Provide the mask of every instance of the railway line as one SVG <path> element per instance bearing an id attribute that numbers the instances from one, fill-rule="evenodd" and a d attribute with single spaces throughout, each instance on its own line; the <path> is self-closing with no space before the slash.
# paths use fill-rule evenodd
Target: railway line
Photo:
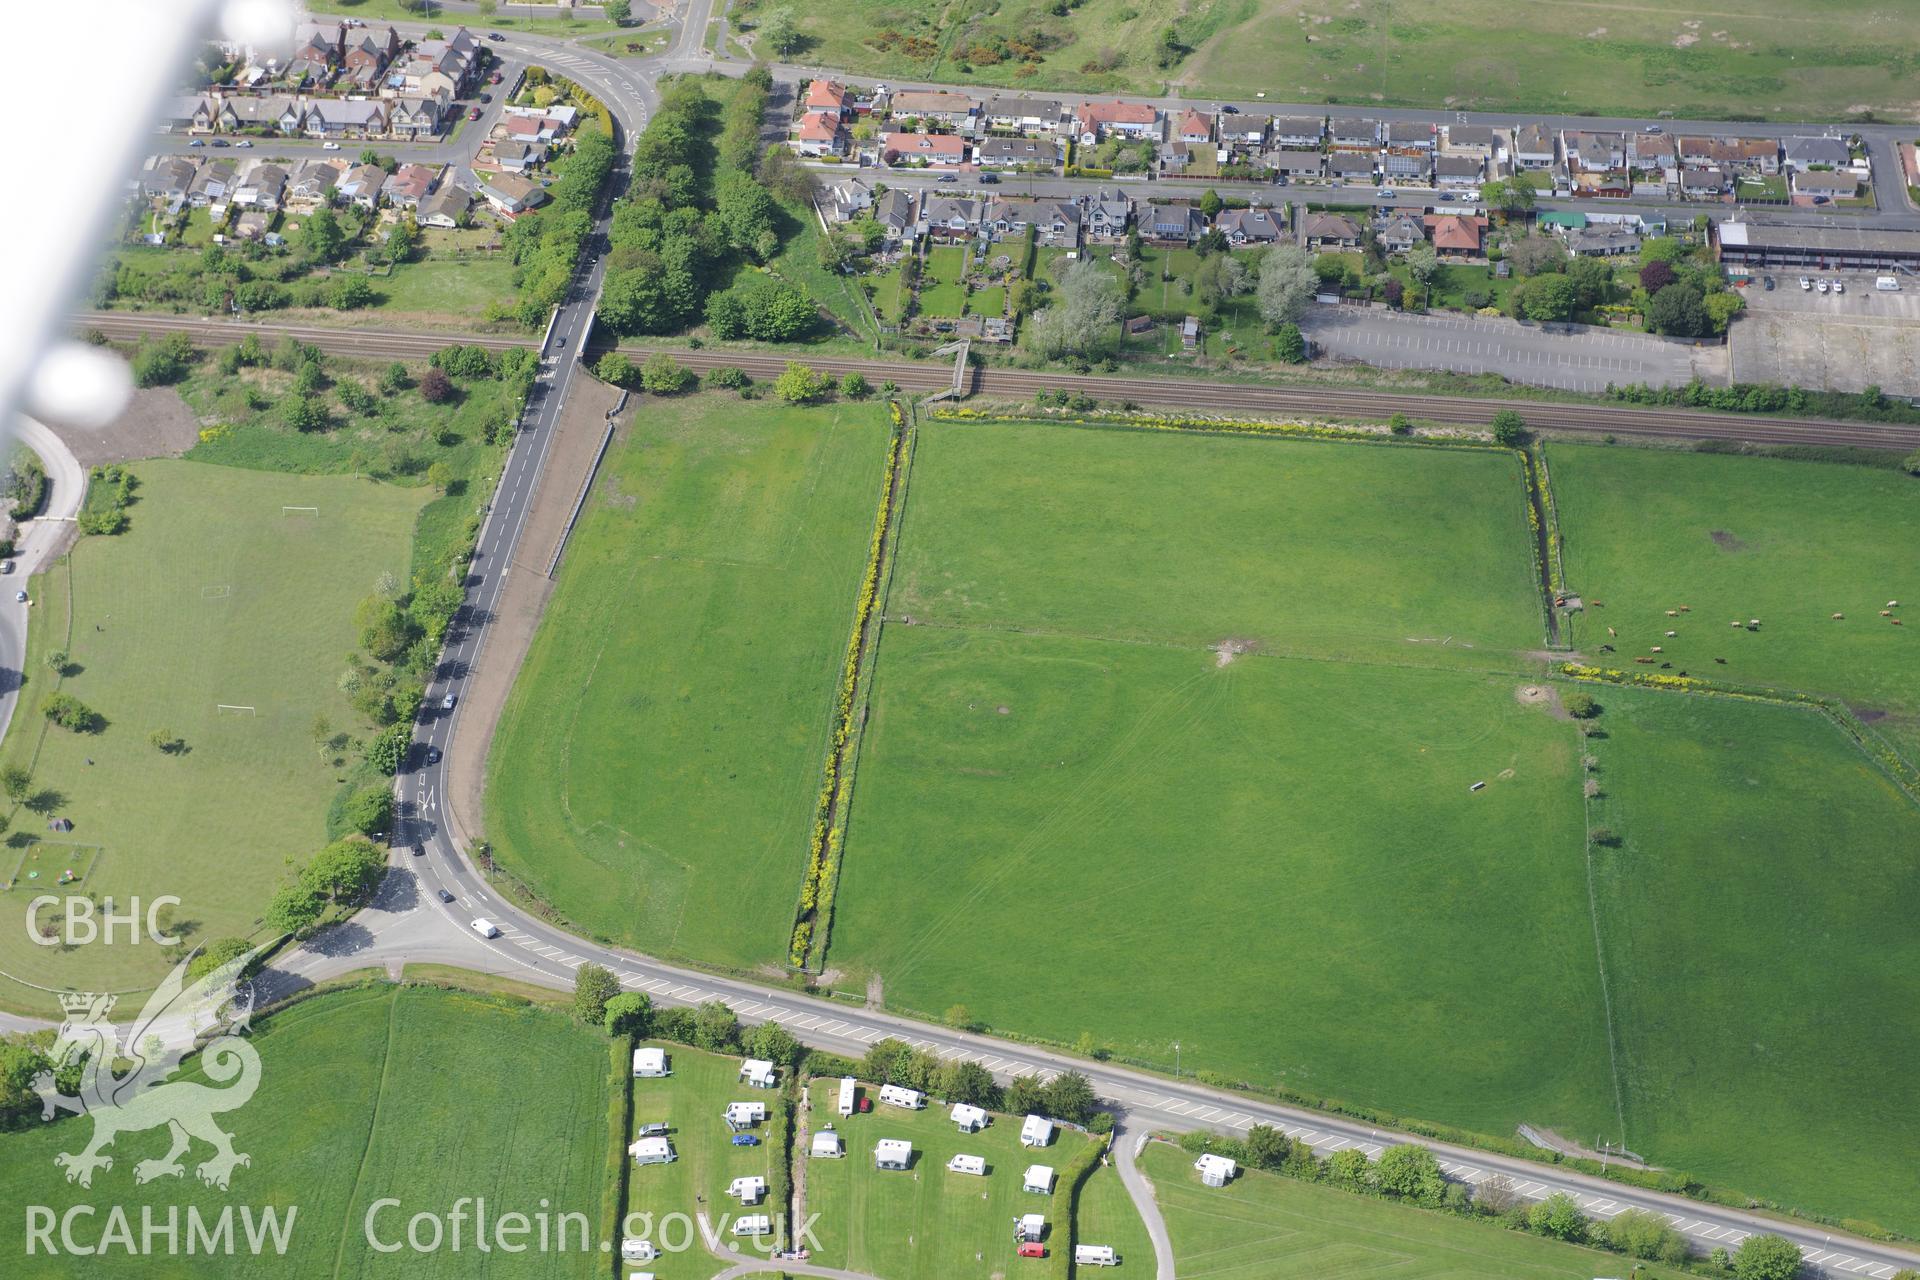
<path id="1" fill-rule="evenodd" d="M 1282 386 L 1164 377 L 1071 374 L 986 367 L 973 370 L 971 390 L 987 399 L 1028 400 L 1041 391 L 1081 390 L 1100 398 L 1222 414 L 1285 415 L 1382 421 L 1397 413 L 1446 425 L 1484 426 L 1500 408 L 1518 408 L 1535 429 L 1684 440 L 1722 439 L 1772 445 L 1824 445 L 1907 451 L 1920 447 L 1920 427 L 1816 419 L 1725 414 L 1703 411 L 1385 392 L 1329 387 Z M 293 324 L 250 323 L 142 313 L 88 313 L 78 323 L 121 341 L 182 330 L 208 345 L 226 345 L 252 334 L 270 342 L 287 335 L 334 353 L 372 358 L 422 359 L 452 342 L 466 343 L 496 350 L 537 345 L 533 338 L 453 333 L 425 333 Z M 857 371 L 876 384 L 889 379 L 909 392 L 934 390 L 949 384 L 952 369 L 943 361 L 889 360 L 807 356 L 808 364 L 837 375 Z M 702 373 L 720 366 L 739 367 L 756 379 L 773 378 L 785 367 L 785 355 L 728 351 L 668 349 L 680 362 Z M 661 348 L 621 343 L 620 349 L 639 358 Z"/>

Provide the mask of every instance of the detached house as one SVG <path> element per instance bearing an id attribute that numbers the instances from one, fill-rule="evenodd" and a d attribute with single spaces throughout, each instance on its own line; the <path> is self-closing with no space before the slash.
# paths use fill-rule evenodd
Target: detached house
<path id="1" fill-rule="evenodd" d="M 915 193 L 895 188 L 883 193 L 873 202 L 873 216 L 882 228 L 888 244 L 895 244 L 912 238 L 918 221 Z"/>
<path id="2" fill-rule="evenodd" d="M 1277 243 L 1283 234 L 1280 219 L 1276 211 L 1265 208 L 1222 209 L 1215 219 L 1214 228 L 1222 232 L 1233 246 L 1263 246 Z"/>
<path id="3" fill-rule="evenodd" d="M 1441 154 L 1434 159 L 1434 182 L 1442 188 L 1459 189 L 1477 187 L 1483 180 L 1485 161 L 1479 156 Z"/>
<path id="4" fill-rule="evenodd" d="M 1835 169 L 1844 167 L 1851 163 L 1851 152 L 1843 139 L 1831 136 L 1801 137 L 1788 137 L 1785 141 L 1786 164 L 1789 169 L 1798 172 L 1819 166 Z"/>
<path id="5" fill-rule="evenodd" d="M 1492 159 L 1498 146 L 1495 128 L 1490 126 L 1478 125 L 1451 125 L 1444 128 L 1441 149 L 1442 154 L 1473 157 L 1486 161 Z"/>
<path id="6" fill-rule="evenodd" d="M 449 40 L 422 40 L 405 56 L 395 61 L 386 78 L 387 91 L 400 96 L 424 96 L 443 91 L 450 100 L 464 97 L 477 78 L 479 67 L 479 44 L 469 32 L 460 27 Z"/>
<path id="7" fill-rule="evenodd" d="M 140 181 L 141 192 L 150 197 L 162 199 L 175 204 L 185 201 L 192 187 L 196 174 L 196 167 L 192 161 L 178 156 L 157 158 L 142 175 Z"/>
<path id="8" fill-rule="evenodd" d="M 220 159 L 203 163 L 196 172 L 188 191 L 188 203 L 195 207 L 223 205 L 233 200 L 236 187 L 235 166 L 231 160 Z"/>
<path id="9" fill-rule="evenodd" d="M 401 138 L 421 138 L 438 134 L 451 102 L 450 97 L 442 90 L 432 94 L 420 96 L 401 96 L 390 101 L 389 130 L 393 136 Z"/>
<path id="10" fill-rule="evenodd" d="M 1136 139 L 1149 137 L 1158 125 L 1158 112 L 1150 105 L 1116 101 L 1106 102 L 1083 102 L 1074 110 L 1073 133 L 1082 145 L 1093 145 L 1110 135 Z"/>
<path id="11" fill-rule="evenodd" d="M 1325 158 L 1320 150 L 1316 148 L 1278 148 L 1267 151 L 1261 157 L 1262 164 L 1275 173 L 1291 178 L 1318 176 L 1324 170 Z"/>
<path id="12" fill-rule="evenodd" d="M 284 196 L 285 205 L 311 207 L 329 199 L 329 193 L 335 192 L 346 175 L 349 166 L 341 160 L 322 159 L 303 161 L 290 173 Z"/>
<path id="13" fill-rule="evenodd" d="M 981 199 L 968 197 L 926 196 L 920 212 L 919 229 L 922 234 L 953 240 L 973 238 L 981 233 L 988 203 Z"/>
<path id="14" fill-rule="evenodd" d="M 1030 134 L 1055 132 L 1060 128 L 1063 112 L 1059 101 L 1017 97 L 997 97 L 987 100 L 982 113 L 989 130 Z"/>
<path id="15" fill-rule="evenodd" d="M 1308 215 L 1302 227 L 1303 240 L 1307 248 L 1325 250 L 1344 250 L 1357 248 L 1361 241 L 1361 229 L 1354 220 L 1344 215 L 1320 213 Z"/>
<path id="16" fill-rule="evenodd" d="M 947 168 L 960 166 L 966 162 L 968 149 L 966 140 L 954 135 L 937 135 L 917 133 L 887 133 L 879 139 L 879 157 L 884 165 L 919 165 Z"/>
<path id="17" fill-rule="evenodd" d="M 430 193 L 438 177 L 437 169 L 419 164 L 405 164 L 399 166 L 394 173 L 386 178 L 381 188 L 381 196 L 392 207 L 404 209 L 416 209 Z"/>
<path id="18" fill-rule="evenodd" d="M 1196 206 L 1183 204 L 1150 204 L 1141 224 L 1143 238 L 1161 244 L 1193 244 L 1208 230 L 1208 219 Z"/>
<path id="19" fill-rule="evenodd" d="M 975 148 L 975 162 L 982 168 L 1002 169 L 1029 166 L 1052 168 L 1058 165 L 1060 157 L 1058 144 L 1051 139 L 1039 138 L 998 136 L 986 138 Z"/>
<path id="20" fill-rule="evenodd" d="M 1093 194 L 1081 196 L 1083 234 L 1090 240 L 1117 242 L 1125 239 L 1132 217 L 1132 201 L 1126 196 L 1118 192 L 1109 193 L 1097 191 Z"/>
<path id="21" fill-rule="evenodd" d="M 1515 168 L 1523 170 L 1544 170 L 1553 168 L 1558 158 L 1554 133 L 1546 124 L 1535 123 L 1521 126 L 1514 134 L 1513 161 Z"/>
<path id="22" fill-rule="evenodd" d="M 419 203 L 417 219 L 421 225 L 445 229 L 458 227 L 471 209 L 472 195 L 461 187 L 448 183 Z"/>
<path id="23" fill-rule="evenodd" d="M 1285 149 L 1319 149 L 1325 137 L 1325 120 L 1319 117 L 1287 117 L 1275 116 L 1270 121 L 1268 139 L 1273 147 Z"/>
<path id="24" fill-rule="evenodd" d="M 1190 107 L 1180 117 L 1175 126 L 1174 135 L 1177 140 L 1191 147 L 1209 143 L 1213 137 L 1213 117 Z"/>
<path id="25" fill-rule="evenodd" d="M 1371 151 L 1332 151 L 1326 156 L 1326 172 L 1331 179 L 1365 183 L 1372 182 L 1375 176 L 1376 154 Z"/>
<path id="26" fill-rule="evenodd" d="M 940 124 L 958 128 L 970 123 L 975 109 L 975 102 L 967 95 L 943 91 L 902 91 L 892 95 L 889 110 L 894 120 L 906 117 L 917 118 L 924 122 Z"/>
<path id="27" fill-rule="evenodd" d="M 338 196 L 351 205 L 371 210 L 377 207 L 381 190 L 387 178 L 385 171 L 374 164 L 359 164 L 352 167 L 337 187 Z"/>
<path id="28" fill-rule="evenodd" d="M 1426 242 L 1425 228 L 1419 219 L 1407 213 L 1396 213 L 1377 234 L 1381 248 L 1388 253 L 1405 253 L 1415 246 Z"/>
<path id="29" fill-rule="evenodd" d="M 1478 258 L 1484 256 L 1484 240 L 1489 221 L 1483 216 L 1448 215 L 1427 215 L 1422 221 L 1438 255 L 1448 258 Z"/>
<path id="30" fill-rule="evenodd" d="M 1024 238 L 1029 226 L 1037 228 L 1037 242 L 1045 246 L 1075 248 L 1079 244 L 1082 219 L 1081 207 L 1071 198 L 1013 198 L 996 201 L 990 225 L 995 239 Z"/>
<path id="31" fill-rule="evenodd" d="M 795 123 L 789 140 L 792 150 L 797 154 L 809 156 L 838 155 L 846 151 L 846 137 L 840 117 L 835 113 L 810 111 L 804 115 Z"/>
<path id="32" fill-rule="evenodd" d="M 479 195 L 499 214 L 511 218 L 515 218 L 546 203 L 550 197 L 543 187 L 524 177 L 508 174 L 488 175 L 479 181 Z"/>
<path id="33" fill-rule="evenodd" d="M 1329 123 L 1328 132 L 1329 146 L 1336 151 L 1358 151 L 1371 152 L 1379 148 L 1381 131 L 1378 122 L 1370 119 L 1333 117 Z"/>
<path id="34" fill-rule="evenodd" d="M 1562 144 L 1565 152 L 1567 169 L 1570 176 L 1580 173 L 1606 174 L 1625 172 L 1627 162 L 1625 134 L 1609 131 L 1568 130 L 1562 133 Z"/>
<path id="35" fill-rule="evenodd" d="M 803 114 L 822 113 L 840 120 L 852 115 L 852 100 L 846 88 L 835 80 L 818 79 L 811 82 L 803 102 Z"/>

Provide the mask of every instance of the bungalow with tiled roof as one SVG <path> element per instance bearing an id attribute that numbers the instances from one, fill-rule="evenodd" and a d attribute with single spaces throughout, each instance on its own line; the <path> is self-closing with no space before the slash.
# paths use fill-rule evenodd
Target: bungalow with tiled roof
<path id="1" fill-rule="evenodd" d="M 881 163 L 892 166 L 956 167 L 966 162 L 968 149 L 966 141 L 958 136 L 915 133 L 888 133 L 881 136 L 878 149 Z"/>
<path id="2" fill-rule="evenodd" d="M 1426 216 L 1423 220 L 1436 252 L 1444 257 L 1481 257 L 1488 220 L 1484 216 L 1444 214 Z"/>
<path id="3" fill-rule="evenodd" d="M 1073 125 L 1074 136 L 1084 145 L 1093 145 L 1110 135 L 1118 135 L 1135 139 L 1147 136 L 1155 130 L 1159 119 L 1158 111 L 1150 105 L 1115 100 L 1106 102 L 1083 101 L 1075 110 Z"/>

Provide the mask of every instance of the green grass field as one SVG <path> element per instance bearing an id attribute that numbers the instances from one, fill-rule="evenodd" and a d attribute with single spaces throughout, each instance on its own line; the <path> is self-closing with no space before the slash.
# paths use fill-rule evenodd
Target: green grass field
<path id="1" fill-rule="evenodd" d="M 1629 1138 L 1665 1164 L 1821 1214 L 1869 1219 L 1909 1234 L 1920 1231 L 1920 1170 L 1861 1156 L 1875 1149 L 1911 1150 L 1920 1144 L 1920 1120 L 1889 1081 L 1907 1079 L 1920 1044 L 1920 1007 L 1910 996 L 1920 948 L 1911 924 L 1920 902 L 1913 852 L 1920 847 L 1920 813 L 1834 725 L 1809 710 L 1638 691 L 1602 690 L 1598 821 L 1619 833 L 1619 847 L 1596 849 L 1601 920 L 1622 1051 Z"/>
<path id="2" fill-rule="evenodd" d="M 456 329 L 471 330 L 484 316 L 489 302 L 511 305 L 515 297 L 514 264 L 503 254 L 485 257 L 428 259 L 399 266 L 390 276 L 372 281 L 379 300 L 375 309 L 383 322 L 397 316 L 417 317 Z"/>
<path id="3" fill-rule="evenodd" d="M 888 436 L 885 410 L 874 406 L 803 410 L 706 399 L 653 403 L 605 463 L 490 754 L 487 823 L 499 857 L 581 927 L 648 951 L 741 965 L 783 960 L 821 772 L 828 725 L 881 485 Z"/>
<path id="4" fill-rule="evenodd" d="M 92 1126 L 79 1117 L 0 1136 L 0 1185 L 15 1205 L 101 1205 L 97 1217 L 77 1219 L 78 1240 L 98 1239 L 109 1204 L 123 1206 L 139 1239 L 141 1206 L 151 1207 L 163 1223 L 171 1206 L 182 1214 L 178 1257 L 131 1257 L 117 1249 L 78 1265 L 72 1257 L 26 1257 L 22 1213 L 8 1214 L 0 1229 L 12 1275 L 23 1277 L 113 1276 L 336 1277 L 496 1275 L 583 1278 L 607 1274 L 600 1249 L 602 1184 L 609 1145 L 607 1039 L 559 1014 L 492 997 L 383 985 L 320 996 L 272 1016 L 253 1040 L 262 1060 L 259 1089 L 249 1103 L 217 1118 L 253 1162 L 234 1171 L 229 1192 L 202 1187 L 191 1168 L 211 1150 L 196 1142 L 184 1177 L 136 1184 L 133 1165 L 167 1150 L 164 1131 L 120 1134 L 112 1148 L 114 1167 L 96 1174 L 91 1190 L 67 1184 L 52 1157 L 82 1147 Z M 404 1246 L 409 1216 L 425 1211 L 445 1218 L 461 1197 L 485 1197 L 490 1218 L 510 1212 L 586 1215 L 591 1253 L 580 1252 L 576 1225 L 567 1252 L 477 1255 L 470 1233 L 464 1250 L 422 1254 Z M 186 1257 L 186 1206 L 211 1219 L 230 1205 L 294 1213 L 285 1256 Z M 399 1200 L 373 1217 L 375 1240 L 404 1247 L 391 1254 L 371 1248 L 363 1229 L 368 1214 L 379 1199 Z"/>
<path id="5" fill-rule="evenodd" d="M 1271 101 L 1633 115 L 1670 111 L 1682 118 L 1840 119 L 1868 109 L 1898 120 L 1912 115 L 1911 63 L 1920 52 L 1920 38 L 1898 0 L 1838 0 L 1812 7 L 1790 0 L 1729 0 L 1708 13 L 1668 0 L 1627 8 L 1597 0 L 1572 0 L 1516 24 L 1499 0 L 1463 0 L 1440 11 L 1387 0 L 1357 0 L 1351 5 L 1313 5 L 1294 0 L 1090 0 L 1059 17 L 1049 0 L 1011 0 L 992 7 L 952 0 L 913 5 L 898 0 L 852 0 L 838 5 L 801 7 L 802 60 L 881 76 L 1081 91 L 1181 92 L 1195 98 L 1268 96 Z M 1189 53 L 1170 68 L 1160 67 L 1161 36 L 1171 24 Z M 749 19 L 776 0 L 751 0 L 732 11 Z M 1010 41 L 1038 50 L 1036 64 Z M 889 30 L 916 43 L 885 40 Z"/>
<path id="6" fill-rule="evenodd" d="M 614 24 L 603 19 L 566 16 L 557 16 L 562 10 L 546 0 L 537 0 L 531 7 L 520 0 L 505 0 L 491 16 L 469 11 L 448 10 L 429 4 L 430 13 L 410 12 L 396 0 L 313 0 L 307 7 L 309 12 L 355 17 L 371 22 L 387 21 L 406 22 L 437 21 L 448 35 L 459 24 L 471 28 L 517 30 L 539 35 L 586 35 L 614 30 Z M 528 17 L 529 6 L 534 12 Z"/>
<path id="7" fill-rule="evenodd" d="M 69 560 L 28 584 L 36 597 L 24 693 L 0 760 L 32 769 L 40 809 L 17 808 L 0 875 L 14 887 L 0 896 L 8 922 L 0 934 L 0 970 L 43 985 L 139 989 L 168 968 L 157 946 L 85 946 L 65 951 L 33 946 L 18 923 L 30 898 L 47 890 L 67 866 L 88 867 L 79 892 L 122 901 L 173 894 L 183 901 L 174 914 L 194 940 L 248 932 L 293 858 L 303 858 L 324 844 L 326 807 L 337 789 L 337 774 L 315 750 L 310 728 L 317 714 L 345 727 L 354 718 L 334 679 L 355 639 L 352 610 L 386 572 L 405 575 L 414 524 L 429 494 L 347 477 L 289 476 L 160 459 L 134 465 L 141 482 L 125 534 L 82 539 Z M 104 732 L 80 735 L 46 725 L 40 703 L 57 685 L 42 656 L 65 648 L 76 670 L 59 685 L 106 717 Z M 186 739 L 184 755 L 163 755 L 147 738 L 162 726 Z M 7 984 L 8 1001 L 43 1011 L 49 996 Z M 55 814 L 73 819 L 68 834 L 46 830 Z M 282 512 L 285 505 L 319 507 L 319 514 Z M 254 709 L 222 713 L 219 703 Z"/>
<path id="8" fill-rule="evenodd" d="M 1527 524 L 1516 461 L 1498 454 L 1004 424 L 932 422 L 922 431 L 888 612 L 941 626 L 1072 635 L 1195 648 L 1236 640 L 1265 652 L 1498 666 L 1541 643 L 1542 624 L 1526 544 Z"/>
<path id="9" fill-rule="evenodd" d="M 669 1054 L 670 1077 L 634 1079 L 634 1126 L 667 1123 L 677 1159 L 671 1164 L 631 1168 L 624 1218 L 635 1236 L 666 1250 L 681 1243 L 687 1222 L 703 1212 L 723 1241 L 731 1241 L 730 1226 L 721 1216 L 780 1212 L 782 1207 L 764 1200 L 750 1209 L 727 1196 L 728 1185 L 735 1177 L 757 1175 L 773 1183 L 768 1123 L 755 1127 L 761 1145 L 736 1148 L 722 1116 L 727 1103 L 739 1100 L 765 1101 L 771 1115 L 776 1100 L 770 1091 L 751 1089 L 738 1082 L 739 1057 L 712 1055 L 680 1044 L 649 1041 Z M 671 1276 L 712 1275 L 725 1265 L 707 1254 L 696 1235 L 689 1252 L 653 1268 Z M 744 1245 L 744 1256 L 763 1256 Z M 675 1214 L 683 1217 L 672 1225 L 667 1220 Z"/>
<path id="10" fill-rule="evenodd" d="M 1596 1275 L 1624 1274 L 1629 1264 L 1610 1255 L 1451 1216 L 1256 1171 L 1245 1172 L 1224 1189 L 1201 1186 L 1189 1156 L 1166 1142 L 1153 1142 L 1141 1156 L 1141 1167 L 1154 1183 L 1182 1277 L 1245 1280 L 1351 1280 L 1387 1274 L 1406 1280 L 1587 1280 Z M 1644 1280 L 1677 1274 L 1641 1265 L 1635 1272 Z"/>
<path id="11" fill-rule="evenodd" d="M 831 1126 L 843 1137 L 844 1159 L 811 1159 L 797 1142 L 798 1159 L 807 1160 L 808 1211 L 821 1215 L 815 1230 L 821 1245 L 814 1262 L 893 1280 L 944 1280 L 968 1276 L 987 1280 L 1037 1265 L 1017 1259 L 1009 1224 L 1020 1215 L 1038 1212 L 1049 1217 L 1049 1248 L 1063 1248 L 1067 1225 L 1051 1220 L 1051 1197 L 1023 1191 L 1023 1173 L 1030 1164 L 1045 1164 L 1062 1171 L 1089 1139 L 1074 1130 L 1059 1130 L 1051 1147 L 1027 1149 L 1019 1143 L 1019 1119 L 997 1114 L 986 1130 L 962 1135 L 948 1117 L 949 1108 L 936 1102 L 917 1112 L 876 1104 L 872 1112 L 841 1119 L 835 1109 L 837 1082 L 823 1080 L 812 1087 L 812 1124 L 817 1128 Z M 910 1171 L 878 1170 L 872 1161 L 875 1144 L 883 1138 L 911 1141 L 916 1155 Z M 952 1156 L 962 1153 L 983 1156 L 989 1169 L 986 1176 L 955 1173 L 945 1167 Z M 1125 1228 L 1102 1188 L 1103 1227 Z M 1135 1217 L 1134 1238 L 1150 1269 L 1152 1256 Z M 1118 1175 L 1105 1169 L 1100 1173 L 1117 1188 Z"/>
<path id="12" fill-rule="evenodd" d="M 1907 552 L 1920 544 L 1920 507 L 1912 480 L 1896 471 L 1730 456 L 1554 444 L 1547 453 L 1560 516 L 1569 584 L 1601 603 L 1578 622 L 1575 636 L 1583 652 L 1626 667 L 1656 644 L 1677 669 L 1749 686 L 1779 685 L 1842 697 L 1920 761 L 1920 620 L 1894 627 L 1879 611 L 1897 599 L 1911 615 L 1920 604 L 1920 560 Z M 1734 629 L 1730 622 L 1761 619 L 1759 630 Z M 1602 643 L 1614 643 L 1618 657 L 1597 654 Z M 1675 618 L 1665 612 L 1684 606 L 1691 610 Z"/>

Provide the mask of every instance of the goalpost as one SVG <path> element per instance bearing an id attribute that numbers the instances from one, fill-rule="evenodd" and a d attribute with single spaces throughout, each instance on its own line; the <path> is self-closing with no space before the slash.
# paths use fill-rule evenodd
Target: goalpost
<path id="1" fill-rule="evenodd" d="M 224 704 L 216 704 L 216 714 L 223 716 L 250 717 L 257 716 L 257 711 L 255 707 L 250 705 Z"/>
<path id="2" fill-rule="evenodd" d="M 300 515 L 309 515 L 317 518 L 321 510 L 316 506 L 299 506 L 283 505 L 281 508 L 283 516 Z"/>

